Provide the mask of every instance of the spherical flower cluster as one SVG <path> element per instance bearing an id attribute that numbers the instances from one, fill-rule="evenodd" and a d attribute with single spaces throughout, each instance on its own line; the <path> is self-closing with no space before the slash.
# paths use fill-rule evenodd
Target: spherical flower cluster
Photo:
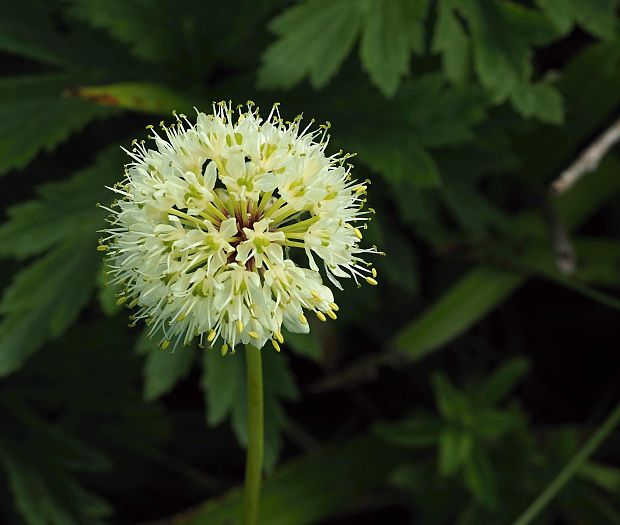
<path id="1" fill-rule="evenodd" d="M 283 340 L 282 325 L 291 332 L 306 333 L 310 329 L 304 310 L 312 311 L 320 320 L 335 319 L 338 310 L 331 289 L 323 284 L 319 266 L 322 261 L 325 277 L 339 289 L 339 279 L 349 277 L 376 285 L 376 270 L 361 258 L 364 253 L 378 253 L 376 248 L 360 248 L 361 226 L 369 219 L 363 208 L 366 185 L 351 178 L 347 154 L 326 155 L 328 125 L 312 131 L 300 127 L 301 117 L 285 124 L 276 104 L 265 121 L 251 102 L 234 112 L 229 102 L 214 105 L 213 114 L 198 113 L 195 125 L 182 114 L 171 127 L 162 126 L 162 136 L 150 127 L 155 148 L 134 141 L 124 181 L 111 188 L 120 196 L 108 210 L 112 213 L 106 238 L 100 241 L 100 250 L 107 251 L 112 283 L 123 283 L 124 291 L 118 301 L 137 308 L 134 320 L 145 319 L 152 333 L 163 332 L 162 348 L 198 339 L 201 346 L 221 341 L 223 354 L 240 343 L 262 347 L 269 339 L 278 351 Z"/>

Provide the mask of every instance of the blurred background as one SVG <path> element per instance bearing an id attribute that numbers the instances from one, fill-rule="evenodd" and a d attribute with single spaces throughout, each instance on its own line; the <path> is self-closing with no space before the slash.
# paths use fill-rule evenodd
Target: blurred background
<path id="1" fill-rule="evenodd" d="M 613 433 L 620 391 L 620 159 L 614 141 L 620 139 L 620 37 L 617 0 L 241 0 L 226 2 L 187 0 L 0 0 L 0 165 L 1 183 L 0 268 L 0 523 L 9 525 L 184 524 L 234 525 L 244 464 L 245 404 L 244 360 L 184 347 L 171 354 L 143 336 L 143 326 L 128 327 L 129 315 L 105 284 L 103 258 L 95 249 L 106 214 L 96 203 L 109 204 L 113 195 L 103 187 L 121 179 L 126 158 L 120 148 L 146 136 L 145 125 L 171 120 L 172 109 L 193 116 L 194 106 L 208 112 L 214 100 L 254 101 L 265 110 L 279 100 L 283 117 L 331 121 L 331 150 L 356 152 L 354 176 L 372 181 L 368 205 L 377 212 L 364 238 L 388 254 L 376 262 L 381 285 L 338 293 L 339 321 L 312 326 L 311 336 L 289 336 L 283 353 L 266 352 L 266 478 L 262 507 L 263 523 L 271 525 L 418 524 L 511 524 L 567 464 L 575 466 L 534 522 L 548 524 L 620 524 L 620 433 Z M 606 437 L 601 445 L 583 449 L 590 435 Z M 552 184 L 567 169 L 579 180 Z"/>

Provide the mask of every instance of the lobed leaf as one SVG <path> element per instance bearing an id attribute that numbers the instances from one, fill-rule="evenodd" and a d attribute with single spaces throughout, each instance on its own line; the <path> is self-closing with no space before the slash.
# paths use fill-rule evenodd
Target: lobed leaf
<path id="1" fill-rule="evenodd" d="M 76 79 L 67 75 L 42 75 L 27 77 L 7 77 L 0 79 L 0 176 L 13 168 L 22 168 L 41 151 L 50 152 L 73 132 L 78 130 L 94 119 L 111 115 L 111 110 L 65 95 Z"/>
<path id="2" fill-rule="evenodd" d="M 313 87 L 322 88 L 338 70 L 351 51 L 361 29 L 363 18 L 362 4 L 356 0 L 306 0 L 290 8 L 273 20 L 269 28 L 280 38 L 267 48 L 263 56 L 263 62 L 258 78 L 260 86 L 268 88 L 280 87 L 287 89 L 299 83 L 304 77 L 308 76 Z"/>
<path id="3" fill-rule="evenodd" d="M 48 250 L 43 256 L 16 273 L 0 302 L 0 377 L 18 369 L 47 339 L 59 336 L 74 322 L 81 309 L 88 301 L 95 284 L 100 257 L 96 249 L 97 230 L 104 225 L 105 212 L 95 206 L 96 199 L 106 192 L 104 185 L 120 172 L 120 153 L 103 150 L 94 165 L 65 181 L 47 184 L 40 189 L 40 199 L 17 205 L 9 211 L 9 220 L 0 227 L 0 241 L 3 255 L 26 257 Z"/>
<path id="4" fill-rule="evenodd" d="M 368 6 L 360 44 L 360 55 L 361 63 L 368 73 L 372 82 L 388 97 L 394 96 L 403 77 L 409 73 L 409 66 L 410 58 L 412 50 L 422 51 L 424 40 L 424 24 L 428 5 L 428 1 L 411 2 L 407 0 L 393 0 L 389 1 L 373 0 Z"/>

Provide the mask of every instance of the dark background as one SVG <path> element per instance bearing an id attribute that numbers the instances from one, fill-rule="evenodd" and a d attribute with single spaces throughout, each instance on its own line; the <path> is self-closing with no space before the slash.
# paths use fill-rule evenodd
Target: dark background
<path id="1" fill-rule="evenodd" d="M 574 455 L 620 399 L 620 359 L 617 339 L 620 302 L 620 174 L 617 147 L 611 149 L 598 169 L 560 196 L 550 195 L 549 184 L 620 116 L 620 47 L 617 2 L 559 2 L 355 0 L 196 2 L 75 0 L 58 2 L 0 1 L 0 201 L 4 216 L 0 229 L 1 281 L 4 291 L 0 313 L 0 524 L 174 523 L 233 523 L 237 501 L 220 497 L 243 481 L 243 433 L 235 422 L 244 412 L 243 355 L 225 359 L 196 349 L 165 353 L 128 324 L 128 311 L 114 306 L 113 292 L 102 284 L 103 259 L 95 250 L 106 213 L 94 205 L 112 200 L 105 187 L 122 178 L 123 155 L 119 148 L 176 109 L 193 116 L 192 105 L 208 112 L 212 100 L 256 101 L 265 113 L 278 100 L 283 114 L 332 122 L 332 150 L 356 151 L 355 177 L 372 179 L 368 202 L 378 213 L 365 237 L 388 254 L 378 262 L 380 287 L 350 287 L 338 295 L 339 320 L 314 326 L 310 337 L 292 337 L 281 356 L 269 350 L 268 462 L 264 524 L 512 523 Z M 541 514 L 539 523 L 620 523 L 620 440 L 613 433 Z M 575 272 L 565 273 L 557 269 L 558 224 L 575 248 Z M 510 277 L 524 283 L 477 306 Z M 461 47 L 462 74 L 455 76 L 445 62 Z M 232 405 L 223 407 L 223 385 L 236 384 Z M 441 20 L 457 23 L 444 40 L 437 44 Z M 501 393 L 495 401 L 479 393 L 493 381 Z M 465 292 L 459 287 L 475 272 L 488 272 Z M 196 514 L 184 513 L 211 499 L 213 503 Z"/>

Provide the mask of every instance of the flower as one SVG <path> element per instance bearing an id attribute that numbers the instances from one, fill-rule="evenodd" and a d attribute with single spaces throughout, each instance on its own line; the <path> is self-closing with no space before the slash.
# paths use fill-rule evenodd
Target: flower
<path id="1" fill-rule="evenodd" d="M 195 125 L 179 114 L 171 127 L 162 126 L 163 137 L 150 126 L 155 148 L 147 148 L 144 142 L 134 141 L 123 182 L 110 188 L 120 196 L 110 207 L 109 227 L 99 249 L 107 252 L 112 282 L 125 287 L 118 301 L 138 308 L 133 319 L 145 319 L 152 335 L 159 330 L 165 335 L 160 347 L 189 343 L 197 336 L 201 345 L 222 341 L 223 354 L 240 343 L 262 347 L 269 339 L 278 351 L 283 340 L 282 326 L 293 332 L 308 333 L 309 325 L 304 311 L 312 311 L 321 320 L 335 319 L 338 309 L 331 289 L 323 284 L 319 264 L 322 260 L 324 274 L 335 287 L 341 288 L 339 279 L 350 277 L 376 286 L 376 270 L 362 258 L 367 253 L 378 254 L 376 247 L 362 249 L 359 245 L 369 212 L 363 210 L 368 181 L 361 183 L 351 177 L 347 154 L 326 155 L 328 124 L 312 131 L 300 127 L 301 117 L 285 124 L 276 104 L 265 121 L 251 102 L 236 113 L 229 102 L 213 105 L 213 114 L 198 113 Z"/>

